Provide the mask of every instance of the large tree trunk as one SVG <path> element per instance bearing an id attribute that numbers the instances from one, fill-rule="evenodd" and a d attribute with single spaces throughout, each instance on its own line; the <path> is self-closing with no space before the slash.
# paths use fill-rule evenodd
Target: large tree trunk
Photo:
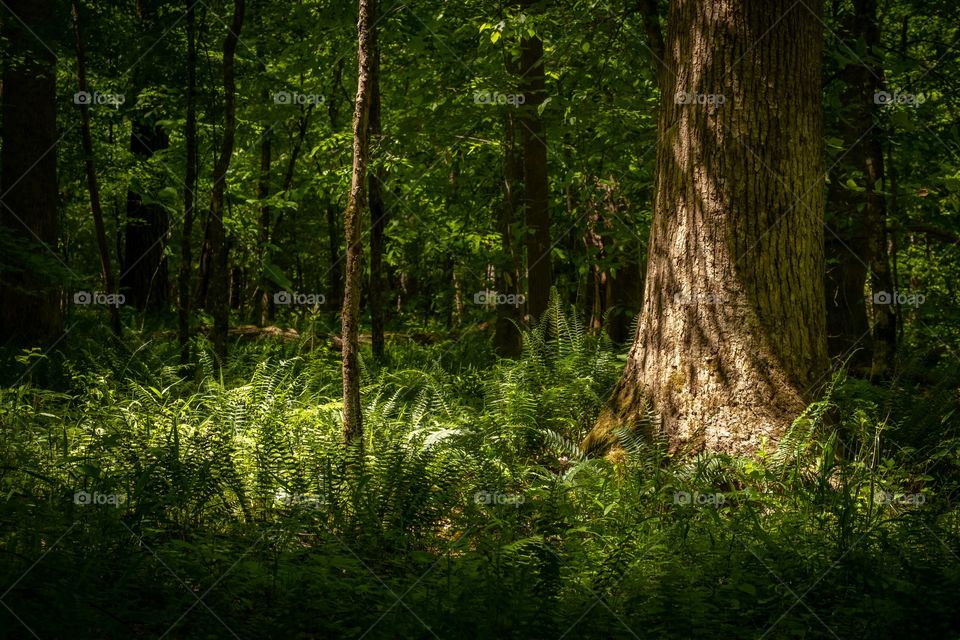
<path id="1" fill-rule="evenodd" d="M 192 267 L 192 234 L 198 170 L 198 146 L 195 97 L 196 99 L 196 66 L 197 62 L 195 0 L 186 0 L 187 62 L 186 120 L 185 125 L 186 165 L 183 194 L 184 204 L 184 218 L 181 241 L 181 261 L 178 278 L 178 330 L 181 353 L 180 360 L 183 365 L 189 362 L 189 324 L 191 304 L 190 297 L 190 290 Z"/>
<path id="2" fill-rule="evenodd" d="M 825 318 L 823 291 L 823 197 L 819 3 L 807 3 L 816 14 L 788 0 L 717 0 L 707 3 L 672 0 L 667 44 L 673 70 L 672 91 L 664 92 L 659 123 L 657 189 L 643 308 L 638 332 L 620 384 L 584 447 L 595 452 L 611 445 L 613 427 L 635 425 L 647 397 L 653 401 L 673 450 L 713 450 L 741 454 L 757 451 L 765 440 L 775 442 L 805 405 L 826 367 Z"/>
<path id="3" fill-rule="evenodd" d="M 39 261 L 59 260 L 57 249 L 59 233 L 58 214 L 56 95 L 56 58 L 40 39 L 51 39 L 54 21 L 52 0 L 8 0 L 7 6 L 19 19 L 4 19 L 3 35 L 13 55 L 5 58 L 2 82 L 3 144 L 0 160 L 0 227 L 10 245 L 38 255 Z M 61 289 L 51 276 L 33 272 L 33 261 L 24 256 L 13 258 L 15 270 L 4 272 L 0 281 L 0 333 L 5 341 L 12 337 L 26 344 L 36 341 L 51 341 L 62 332 Z"/>
<path id="4" fill-rule="evenodd" d="M 105 231 L 94 153 L 90 123 L 89 106 L 86 102 L 79 104 L 81 119 L 82 145 L 85 157 L 85 169 L 97 244 L 100 258 L 103 282 L 107 293 L 111 295 L 116 294 L 115 285 L 111 264 L 109 247 Z M 85 48 L 82 33 L 78 0 L 72 0 L 71 4 L 77 59 L 78 92 L 87 93 Z M 111 319 L 111 329 L 117 337 L 123 333 L 118 305 L 113 304 L 108 306 Z"/>
<path id="5" fill-rule="evenodd" d="M 552 281 L 551 252 L 551 232 L 550 227 L 546 132 L 539 110 L 546 97 L 543 51 L 543 42 L 539 36 L 523 36 L 520 43 L 520 83 L 523 90 L 524 102 L 520 108 L 519 129 L 521 135 L 523 151 L 523 178 L 524 184 L 523 199 L 527 233 L 526 243 L 527 255 L 527 309 L 531 318 L 539 319 L 547 309 Z M 536 4 L 537 0 L 521 0 L 521 4 L 526 11 Z"/>
<path id="6" fill-rule="evenodd" d="M 362 273 L 361 264 L 363 249 L 360 230 L 362 215 L 366 205 L 365 189 L 369 146 L 368 142 L 371 83 L 371 65 L 373 50 L 373 24 L 376 11 L 376 0 L 359 0 L 358 33 L 358 81 L 353 120 L 353 156 L 351 184 L 344 222 L 347 251 L 343 305 L 341 314 L 342 330 L 343 420 L 344 439 L 348 443 L 362 444 L 362 416 L 359 391 L 360 375 L 358 355 L 359 349 L 359 309 Z"/>
<path id="7" fill-rule="evenodd" d="M 225 213 L 226 176 L 233 150 L 236 127 L 236 94 L 234 60 L 244 17 L 244 0 L 234 0 L 234 11 L 229 31 L 224 43 L 223 64 L 224 108 L 224 125 L 220 151 L 213 171 L 213 187 L 210 211 L 210 245 L 211 259 L 210 282 L 210 305 L 214 322 L 212 340 L 215 351 L 223 363 L 226 359 L 229 318 L 229 290 L 228 248 L 223 217 Z"/>
<path id="8" fill-rule="evenodd" d="M 370 268 L 369 301 L 371 321 L 372 347 L 374 358 L 382 362 L 384 355 L 385 340 L 384 331 L 385 317 L 383 305 L 385 281 L 383 271 L 383 259 L 385 248 L 386 211 L 384 205 L 383 190 L 385 174 L 381 149 L 382 137 L 380 80 L 380 49 L 378 39 L 378 28 L 371 25 L 370 100 L 369 129 L 372 143 L 380 161 L 369 177 L 369 203 L 371 223 L 370 238 Z M 377 18 L 374 14 L 371 21 L 376 22 Z"/>

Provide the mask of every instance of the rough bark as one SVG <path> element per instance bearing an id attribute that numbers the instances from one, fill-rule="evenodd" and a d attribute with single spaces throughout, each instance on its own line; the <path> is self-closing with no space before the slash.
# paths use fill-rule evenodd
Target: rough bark
<path id="1" fill-rule="evenodd" d="M 643 307 L 635 341 L 618 388 L 584 446 L 595 453 L 611 446 L 615 426 L 634 427 L 642 417 L 645 397 L 653 400 L 672 450 L 709 450 L 748 454 L 778 440 L 808 400 L 826 367 L 825 318 L 823 291 L 823 202 L 819 3 L 807 3 L 812 12 L 787 0 L 758 3 L 741 0 L 717 0 L 711 3 L 672 0 L 667 45 L 675 75 L 662 98 L 658 130 L 657 190 Z M 679 93 L 724 95 L 724 104 L 678 101 Z"/>
<path id="2" fill-rule="evenodd" d="M 54 16 L 52 0 L 10 0 L 6 6 L 22 20 L 4 20 L 3 36 L 11 54 L 4 61 L 2 85 L 3 143 L 0 169 L 0 224 L 7 241 L 44 259 L 56 257 L 59 234 L 56 150 L 57 140 L 56 111 L 56 59 L 34 33 L 51 40 Z M 61 287 L 48 276 L 32 271 L 27 262 L 14 259 L 12 270 L 3 274 L 0 283 L 0 334 L 5 342 L 12 338 L 24 344 L 53 341 L 62 331 Z"/>
<path id="3" fill-rule="evenodd" d="M 372 26 L 376 9 L 375 0 L 359 0 L 359 13 L 357 26 L 358 40 L 358 80 L 353 119 L 353 155 L 351 185 L 344 219 L 345 235 L 347 246 L 346 270 L 341 321 L 343 392 L 343 428 L 344 438 L 347 443 L 362 444 L 363 431 L 359 389 L 360 375 L 358 355 L 359 349 L 359 309 L 362 272 L 361 265 L 363 249 L 360 230 L 363 212 L 366 206 L 366 180 L 369 145 L 369 122 L 371 83 L 371 65 L 373 49 Z"/>
<path id="4" fill-rule="evenodd" d="M 223 135 L 213 174 L 213 186 L 210 210 L 210 248 L 211 258 L 210 281 L 210 305 L 214 322 L 212 340 L 215 351 L 222 362 L 226 360 L 229 317 L 229 291 L 228 247 L 224 222 L 225 208 L 226 178 L 233 150 L 236 127 L 236 94 L 234 61 L 237 46 L 243 23 L 245 0 L 234 0 L 233 17 L 224 43 L 223 56 L 224 116 Z"/>
<path id="5" fill-rule="evenodd" d="M 90 124 L 89 104 L 82 103 L 78 105 L 81 117 L 82 146 L 85 157 L 85 169 L 92 214 L 101 267 L 102 278 L 106 292 L 111 295 L 117 293 L 111 265 L 110 252 L 105 230 Z M 78 93 L 87 93 L 85 48 L 82 33 L 79 4 L 77 0 L 72 0 L 71 5 L 77 60 Z M 122 335 L 122 327 L 118 305 L 109 305 L 111 328 L 116 337 Z"/>

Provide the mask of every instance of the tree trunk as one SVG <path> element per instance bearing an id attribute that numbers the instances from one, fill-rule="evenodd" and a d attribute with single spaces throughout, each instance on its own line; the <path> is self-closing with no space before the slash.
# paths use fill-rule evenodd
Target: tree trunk
<path id="1" fill-rule="evenodd" d="M 20 19 L 4 19 L 3 34 L 8 47 L 18 55 L 4 60 L 2 85 L 3 143 L 0 159 L 0 226 L 10 247 L 23 248 L 24 256 L 12 256 L 14 270 L 0 274 L 0 333 L 5 341 L 12 337 L 24 344 L 53 341 L 61 332 L 63 323 L 60 286 L 50 274 L 37 273 L 31 265 L 41 261 L 51 262 L 49 254 L 59 260 L 57 249 L 59 234 L 57 166 L 56 83 L 56 58 L 41 41 L 53 37 L 54 13 L 52 0 L 7 0 L 7 8 Z M 37 254 L 36 261 L 25 254 Z"/>
<path id="2" fill-rule="evenodd" d="M 344 439 L 348 443 L 362 444 L 363 431 L 359 389 L 360 375 L 358 355 L 359 349 L 359 309 L 362 271 L 361 264 L 363 249 L 360 230 L 363 211 L 366 205 L 365 189 L 369 146 L 368 142 L 371 83 L 371 66 L 373 50 L 373 24 L 376 11 L 376 0 L 359 0 L 358 33 L 358 81 L 353 120 L 353 156 L 351 186 L 344 218 L 345 236 L 347 245 L 346 272 L 341 320 L 342 324 L 343 426 Z"/>
<path id="3" fill-rule="evenodd" d="M 85 102 L 80 102 L 79 107 L 81 117 L 82 145 L 85 157 L 85 169 L 99 255 L 104 286 L 109 296 L 116 293 L 111 264 L 109 247 L 105 232 L 90 124 L 89 105 Z M 78 93 L 87 93 L 85 50 L 81 26 L 78 0 L 72 0 L 71 4 L 77 59 Z M 108 305 L 113 333 L 118 337 L 122 335 L 122 327 L 118 304 Z"/>
<path id="4" fill-rule="evenodd" d="M 370 245 L 370 274 L 369 297 L 373 356 L 378 361 L 383 361 L 385 344 L 384 327 L 384 310 L 383 306 L 385 281 L 383 273 L 383 257 L 385 249 L 386 210 L 384 206 L 383 191 L 385 172 L 382 164 L 383 156 L 381 149 L 382 137 L 380 79 L 380 52 L 377 26 L 371 26 L 370 101 L 369 130 L 374 151 L 380 161 L 369 177 L 369 202 L 371 222 Z M 376 23 L 377 18 L 374 14 L 371 22 Z M 375 5 L 371 10 L 376 11 Z"/>
<path id="5" fill-rule="evenodd" d="M 552 281 L 549 203 L 546 133 L 539 110 L 546 97 L 542 39 L 537 36 L 523 36 L 520 45 L 520 65 L 524 102 L 520 109 L 519 128 L 523 145 L 524 208 L 527 231 L 526 243 L 527 255 L 527 277 L 528 281 L 527 310 L 532 319 L 539 319 L 547 309 Z M 523 9 L 530 9 L 538 0 L 522 0 Z"/>
<path id="6" fill-rule="evenodd" d="M 186 120 L 185 125 L 186 165 L 183 196 L 184 202 L 184 218 L 181 241 L 181 261 L 178 278 L 178 328 L 181 364 L 187 364 L 189 360 L 189 324 L 191 304 L 190 297 L 190 290 L 192 266 L 192 234 L 198 170 L 198 146 L 195 97 L 196 99 L 196 67 L 197 61 L 195 8 L 196 0 L 186 0 L 187 64 Z"/>
<path id="7" fill-rule="evenodd" d="M 803 409 L 826 367 L 825 318 L 823 291 L 823 229 L 822 124 L 820 82 L 821 25 L 816 14 L 787 0 L 691 2 L 672 0 L 667 42 L 676 76 L 662 98 L 658 134 L 657 192 L 643 307 L 638 332 L 618 388 L 584 447 L 595 453 L 611 446 L 615 426 L 635 427 L 648 397 L 662 418 L 671 449 L 712 450 L 746 455 L 776 441 Z M 818 15 L 820 3 L 807 3 Z"/>
<path id="8" fill-rule="evenodd" d="M 236 127 L 236 94 L 234 60 L 244 17 L 244 0 L 234 0 L 234 11 L 229 31 L 224 43 L 223 56 L 224 126 L 220 150 L 213 172 L 213 187 L 210 211 L 210 247 L 211 257 L 210 286 L 211 308 L 214 322 L 212 340 L 215 351 L 222 363 L 226 361 L 229 318 L 229 290 L 228 248 L 223 217 L 225 213 L 226 174 L 229 167 L 233 150 Z"/>

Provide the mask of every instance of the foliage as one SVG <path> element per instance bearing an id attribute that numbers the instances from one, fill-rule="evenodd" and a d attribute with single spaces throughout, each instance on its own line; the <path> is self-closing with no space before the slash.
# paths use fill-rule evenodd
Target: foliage
<path id="1" fill-rule="evenodd" d="M 392 345 L 389 364 L 364 367 L 367 438 L 363 462 L 341 444 L 338 359 L 327 347 L 268 342 L 243 344 L 221 377 L 207 354 L 195 371 L 177 367 L 175 350 L 151 343 L 131 354 L 119 346 L 92 355 L 82 349 L 65 357 L 58 387 L 24 384 L 0 392 L 3 583 L 14 585 L 3 600 L 40 637 L 230 637 L 404 637 L 491 637 L 757 637 L 769 630 L 773 637 L 950 637 L 958 632 L 951 606 L 960 592 L 960 567 L 954 555 L 960 536 L 956 503 L 960 466 L 955 429 L 934 438 L 902 428 L 912 408 L 895 403 L 899 392 L 837 377 L 823 401 L 813 406 L 775 457 L 757 460 L 710 456 L 674 460 L 659 442 L 625 442 L 628 455 L 618 463 L 579 456 L 578 444 L 619 371 L 612 345 L 590 335 L 555 295 L 548 316 L 526 336 L 524 357 L 480 368 L 443 358 L 457 343 Z M 125 496 L 120 504 L 76 504 L 81 490 L 95 496 Z M 952 423 L 955 396 L 926 421 Z M 21 637 L 9 624 L 3 637 Z"/>

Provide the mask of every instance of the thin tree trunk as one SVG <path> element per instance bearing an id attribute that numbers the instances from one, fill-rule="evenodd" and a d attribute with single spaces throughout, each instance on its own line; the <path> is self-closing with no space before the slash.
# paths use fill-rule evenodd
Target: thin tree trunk
<path id="1" fill-rule="evenodd" d="M 196 109 L 196 67 L 197 63 L 195 6 L 198 0 L 186 0 L 187 64 L 186 120 L 185 124 L 186 166 L 183 195 L 184 203 L 184 218 L 181 241 L 181 260 L 178 277 L 179 300 L 178 309 L 178 328 L 181 364 L 186 364 L 190 361 L 189 342 L 189 331 L 191 303 L 190 298 L 190 285 L 192 269 L 192 236 L 198 168 L 198 151 Z"/>
<path id="2" fill-rule="evenodd" d="M 226 176 L 232 157 L 236 127 L 236 94 L 234 60 L 244 17 L 245 0 L 234 0 L 234 12 L 228 34 L 225 40 L 223 53 L 224 127 L 219 156 L 215 164 L 213 175 L 213 188 L 210 211 L 211 277 L 210 286 L 211 305 L 214 324 L 212 338 L 214 349 L 223 364 L 226 360 L 229 317 L 229 289 L 228 248 L 223 217 L 225 213 Z"/>
<path id="3" fill-rule="evenodd" d="M 644 300 L 638 332 L 618 388 L 583 447 L 595 453 L 615 445 L 614 427 L 641 425 L 646 398 L 653 401 L 673 450 L 710 450 L 744 454 L 775 444 L 813 395 L 826 366 L 825 316 L 823 290 L 823 232 L 822 123 L 820 81 L 821 26 L 818 1 L 801 8 L 788 0 L 717 0 L 707 3 L 672 0 L 667 42 L 676 76 L 662 98 L 658 134 L 657 193 Z M 753 46 L 758 34 L 764 34 L 761 46 Z"/>
<path id="4" fill-rule="evenodd" d="M 80 102 L 79 107 L 81 117 L 82 145 L 85 157 L 85 168 L 92 213 L 101 266 L 103 282 L 107 293 L 111 295 L 116 294 L 115 284 L 112 271 L 109 248 L 104 225 L 90 124 L 89 105 L 85 102 Z M 78 92 L 87 93 L 85 48 L 82 34 L 78 0 L 72 0 L 71 4 L 77 59 Z M 111 321 L 111 329 L 116 336 L 122 336 L 122 327 L 118 305 L 108 305 Z"/>
<path id="5" fill-rule="evenodd" d="M 59 284 L 43 274 L 35 272 L 32 265 L 39 261 L 52 261 L 57 254 L 59 231 L 57 191 L 56 58 L 39 39 L 53 37 L 54 13 L 52 0 L 7 0 L 7 8 L 23 21 L 8 19 L 3 20 L 3 34 L 10 49 L 19 55 L 4 61 L 2 85 L 3 143 L 0 161 L 0 224 L 7 241 L 37 257 L 31 260 L 26 254 L 13 260 L 18 269 L 0 273 L 0 334 L 5 342 L 12 338 L 23 344 L 53 341 L 62 331 L 62 294 Z"/>
<path id="6" fill-rule="evenodd" d="M 362 272 L 361 265 L 363 249 L 360 230 L 363 212 L 366 205 L 365 189 L 369 146 L 368 142 L 371 81 L 371 65 L 373 50 L 373 23 L 376 10 L 375 0 L 359 0 L 358 33 L 358 81 L 353 120 L 353 157 L 351 185 L 344 220 L 347 253 L 343 305 L 341 314 L 342 330 L 343 416 L 343 433 L 346 442 L 362 445 L 363 428 L 360 402 L 359 337 L 359 310 Z"/>

